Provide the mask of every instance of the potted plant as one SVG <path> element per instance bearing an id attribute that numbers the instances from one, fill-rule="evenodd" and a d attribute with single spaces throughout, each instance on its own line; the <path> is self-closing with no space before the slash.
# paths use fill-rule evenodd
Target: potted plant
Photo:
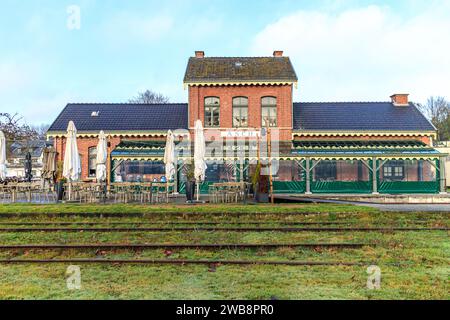
<path id="1" fill-rule="evenodd" d="M 265 203 L 269 202 L 269 179 L 267 175 L 262 175 L 261 172 L 262 166 L 260 162 L 258 162 L 254 173 L 252 177 L 252 185 L 254 193 L 255 201 L 258 202 Z"/>
<path id="2" fill-rule="evenodd" d="M 195 181 L 194 166 L 193 164 L 185 164 L 183 168 L 183 173 L 186 179 L 185 186 L 185 192 L 187 200 L 188 201 L 193 201 L 194 197 L 195 189 L 196 185 Z"/>

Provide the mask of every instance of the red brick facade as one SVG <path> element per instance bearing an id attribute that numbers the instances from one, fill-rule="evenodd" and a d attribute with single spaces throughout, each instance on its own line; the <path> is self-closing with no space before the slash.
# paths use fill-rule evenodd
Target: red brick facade
<path id="1" fill-rule="evenodd" d="M 189 86 L 189 129 L 193 128 L 195 120 L 200 119 L 204 124 L 204 103 L 205 97 L 218 97 L 220 100 L 220 129 L 228 129 L 233 128 L 232 117 L 232 101 L 233 97 L 248 97 L 248 114 L 249 120 L 248 129 L 255 128 L 260 130 L 262 121 L 261 116 L 261 99 L 264 97 L 276 97 L 277 101 L 277 124 L 280 131 L 279 139 L 282 141 L 292 141 L 292 114 L 293 110 L 292 91 L 292 85 L 257 85 L 253 86 Z"/>
<path id="2" fill-rule="evenodd" d="M 81 180 L 92 180 L 95 179 L 88 176 L 88 163 L 89 149 L 97 147 L 98 141 L 98 137 L 78 137 L 77 142 L 78 150 L 81 157 L 81 163 L 82 169 L 81 176 Z M 54 141 L 54 145 L 56 149 L 57 153 L 57 161 L 63 161 L 64 157 L 65 147 L 66 138 L 57 137 Z M 107 137 L 108 145 L 108 156 L 117 147 L 124 138 L 116 136 L 112 137 Z M 134 140 L 138 141 L 153 140 L 164 140 L 163 136 L 160 138 L 150 137 L 126 137 L 126 140 Z M 108 158 L 107 165 L 107 176 L 109 180 L 111 170 L 110 166 L 110 162 Z"/>

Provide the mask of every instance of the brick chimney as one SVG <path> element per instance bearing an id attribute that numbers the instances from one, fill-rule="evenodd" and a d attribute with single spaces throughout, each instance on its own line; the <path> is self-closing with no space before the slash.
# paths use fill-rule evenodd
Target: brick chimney
<path id="1" fill-rule="evenodd" d="M 198 58 L 204 58 L 204 51 L 195 51 L 195 57 Z"/>
<path id="2" fill-rule="evenodd" d="M 274 57 L 282 57 L 283 55 L 283 51 L 274 51 L 273 54 Z"/>
<path id="3" fill-rule="evenodd" d="M 408 98 L 409 94 L 395 94 L 390 97 L 394 106 L 407 106 L 409 105 L 409 101 Z"/>

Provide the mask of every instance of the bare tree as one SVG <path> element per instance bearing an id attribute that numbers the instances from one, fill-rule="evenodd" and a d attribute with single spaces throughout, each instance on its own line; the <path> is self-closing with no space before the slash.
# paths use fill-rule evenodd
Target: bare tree
<path id="1" fill-rule="evenodd" d="M 36 132 L 38 138 L 42 140 L 46 140 L 46 135 L 48 128 L 49 130 L 50 125 L 48 124 L 41 124 L 39 125 L 32 125 L 31 128 L 34 132 Z"/>
<path id="2" fill-rule="evenodd" d="M 420 104 L 419 106 L 421 110 L 428 118 L 431 122 L 438 130 L 438 137 L 440 141 L 450 140 L 450 103 L 443 97 L 433 97 L 429 97 L 426 104 Z"/>
<path id="3" fill-rule="evenodd" d="M 6 139 L 11 141 L 18 140 L 32 140 L 38 138 L 38 133 L 34 130 L 28 125 L 23 122 L 23 118 L 18 114 L 0 113 L 0 130 L 4 132 Z"/>
<path id="4" fill-rule="evenodd" d="M 140 92 L 136 97 L 129 100 L 130 103 L 145 104 L 167 103 L 169 102 L 169 98 L 159 93 L 154 92 L 150 90 L 146 90 L 145 92 Z"/>

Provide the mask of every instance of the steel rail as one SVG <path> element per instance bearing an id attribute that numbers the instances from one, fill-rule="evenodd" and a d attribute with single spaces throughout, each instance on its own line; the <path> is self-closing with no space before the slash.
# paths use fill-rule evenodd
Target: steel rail
<path id="1" fill-rule="evenodd" d="M 295 247 L 316 248 L 320 247 L 339 248 L 360 248 L 366 246 L 375 246 L 375 244 L 367 243 L 277 243 L 279 244 L 273 243 L 251 244 L 247 243 L 239 244 L 193 244 L 166 244 L 162 243 L 158 244 L 127 244 L 119 243 L 115 244 L 109 243 L 104 244 L 30 244 L 8 245 L 0 245 L 0 250 L 39 249 L 49 250 L 50 249 L 156 249 L 165 248 L 178 249 L 203 248 L 207 249 L 238 248 L 268 248 L 291 247 Z"/>
<path id="2" fill-rule="evenodd" d="M 69 259 L 0 259 L 0 264 L 48 264 L 52 263 L 89 264 L 173 264 L 186 265 L 190 264 L 213 265 L 275 265 L 298 266 L 352 266 L 369 265 L 374 263 L 362 262 L 351 262 L 329 261 L 290 261 L 268 260 L 210 260 L 178 259 L 104 259 L 74 258 Z"/>
<path id="3" fill-rule="evenodd" d="M 138 222 L 110 222 L 106 221 L 100 222 L 70 222 L 66 221 L 62 222 L 52 222 L 47 221 L 43 222 L 0 222 L 0 226 L 13 225 L 83 225 L 158 225 L 162 224 L 179 225 L 222 225 L 220 224 L 229 225 L 265 225 L 271 224 L 288 225 L 342 225 L 358 223 L 356 221 L 348 222 L 297 222 L 269 221 L 264 221 L 260 222 L 256 221 L 251 221 L 247 222 L 243 221 L 234 222 L 220 221 L 188 221 L 184 222 L 180 221 L 160 221 Z"/>
<path id="4" fill-rule="evenodd" d="M 126 221 L 118 222 L 120 221 L 86 222 L 77 222 L 63 221 L 53 222 L 49 221 L 35 222 L 28 222 L 0 222 L 0 226 L 6 226 L 10 225 L 12 226 L 45 225 L 43 226 L 51 225 L 60 226 L 75 225 L 86 225 L 90 226 L 95 225 L 162 225 L 166 224 L 171 225 L 353 225 L 359 223 L 363 225 L 365 224 L 358 221 L 349 221 L 345 222 L 341 221 L 337 222 L 325 221 L 312 222 L 308 221 L 303 222 L 285 221 L 238 221 L 234 222 L 220 221 L 185 221 L 187 222 L 179 221 L 156 221 L 136 222 Z M 436 221 L 415 221 L 410 223 L 406 222 L 402 223 L 405 225 L 419 225 L 436 223 Z M 389 223 L 398 223 L 394 221 L 386 223 L 385 221 L 379 224 L 389 225 Z"/>
<path id="5" fill-rule="evenodd" d="M 4 213 L 0 214 L 0 218 L 23 217 L 56 217 L 54 218 L 63 217 L 84 217 L 88 218 L 92 217 L 103 218 L 112 218 L 116 217 L 119 218 L 128 217 L 139 218 L 152 217 L 164 214 L 165 215 L 185 217 L 186 216 L 195 216 L 199 215 L 214 216 L 233 216 L 238 217 L 248 215 L 256 216 L 261 215 L 287 216 L 294 215 L 302 216 L 305 215 L 328 215 L 328 212 L 292 212 L 252 212 L 250 213 L 236 212 L 179 212 L 175 211 L 171 212 L 166 212 L 162 211 L 160 212 L 140 212 L 118 213 L 107 212 L 103 213 L 97 212 L 63 212 L 59 213 L 47 212 L 20 212 Z M 334 214 L 357 214 L 358 212 L 351 213 L 349 212 L 337 212 Z"/>
<path id="6" fill-rule="evenodd" d="M 177 228 L 163 227 L 127 228 L 122 227 L 118 228 L 106 228 L 102 227 L 88 228 L 77 228 L 54 227 L 50 228 L 0 228 L 0 232 L 161 232 L 194 231 L 216 231 L 239 232 L 347 232 L 351 231 L 356 232 L 372 232 L 415 231 L 448 231 L 450 228 L 444 227 L 425 228 L 409 227 L 334 227 L 307 228 L 299 227 L 175 227 Z"/>

